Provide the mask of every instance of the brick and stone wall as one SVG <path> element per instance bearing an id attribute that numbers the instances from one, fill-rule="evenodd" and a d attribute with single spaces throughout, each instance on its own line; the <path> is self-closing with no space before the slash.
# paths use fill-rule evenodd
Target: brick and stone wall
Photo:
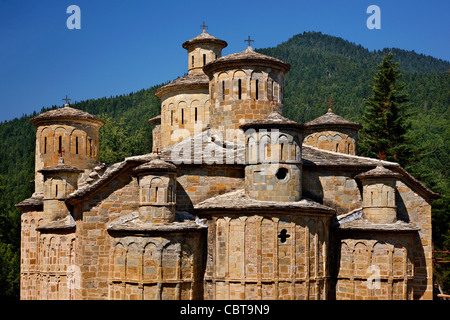
<path id="1" fill-rule="evenodd" d="M 183 166 L 178 174 L 177 181 L 177 210 L 184 211 L 188 211 L 192 209 L 194 205 L 211 197 L 221 194 L 244 188 L 244 171 L 243 166 L 223 166 L 205 165 L 203 166 Z"/>
<path id="2" fill-rule="evenodd" d="M 412 300 L 413 296 L 415 277 L 413 233 L 365 232 L 356 232 L 349 233 L 345 232 L 341 235 L 337 245 L 333 247 L 335 255 L 338 257 L 336 266 L 337 276 L 334 295 L 336 300 Z"/>
<path id="3" fill-rule="evenodd" d="M 238 215 L 216 214 L 212 213 L 208 220 L 208 244 L 207 263 L 205 277 L 205 299 L 326 299 L 328 290 L 328 242 L 329 216 L 302 215 L 298 213 L 291 215 L 284 212 L 280 218 L 277 214 L 246 214 Z M 284 238 L 281 234 L 288 235 Z"/>
<path id="4" fill-rule="evenodd" d="M 194 134 L 194 130 L 201 132 L 210 122 L 210 103 L 208 89 L 197 89 L 185 90 L 177 92 L 169 92 L 161 97 L 161 110 L 160 143 L 161 148 L 164 148 L 182 140 L 187 137 Z"/>
<path id="5" fill-rule="evenodd" d="M 81 121 L 71 121 L 67 120 L 59 123 L 40 124 L 37 129 L 36 136 L 35 169 L 35 193 L 43 194 L 43 175 L 38 171 L 45 167 L 57 165 L 60 157 L 59 151 L 61 142 L 65 164 L 86 171 L 79 177 L 80 181 L 86 180 L 93 168 L 99 164 L 99 125 L 95 123 Z"/>
<path id="6" fill-rule="evenodd" d="M 330 130 L 330 128 L 326 128 L 324 129 L 309 129 L 305 134 L 305 138 L 303 143 L 310 146 L 325 150 L 343 153 L 345 154 L 356 155 L 357 139 L 357 131 L 349 129 L 342 128 L 338 131 Z"/>
<path id="7" fill-rule="evenodd" d="M 270 114 L 275 111 L 282 112 L 283 98 L 284 74 L 279 70 L 268 68 L 255 69 L 255 67 L 250 66 L 237 69 L 229 68 L 213 74 L 210 78 L 209 90 L 211 105 L 210 119 L 212 128 L 221 131 L 226 140 L 228 130 L 239 130 L 239 126 L 254 120 L 265 119 Z"/>
<path id="8" fill-rule="evenodd" d="M 112 239 L 112 251 L 110 261 L 109 286 L 109 299 L 116 300 L 184 300 L 201 299 L 203 292 L 202 284 L 203 268 L 203 253 L 204 247 L 202 234 L 197 232 L 185 234 L 166 234 L 143 237 L 127 236 Z"/>

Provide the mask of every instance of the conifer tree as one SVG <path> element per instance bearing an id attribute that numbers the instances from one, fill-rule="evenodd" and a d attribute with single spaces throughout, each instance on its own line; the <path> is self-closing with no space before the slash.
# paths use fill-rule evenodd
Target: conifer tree
<path id="1" fill-rule="evenodd" d="M 412 139 L 407 137 L 407 132 L 411 125 L 407 122 L 407 118 L 411 115 L 405 112 L 410 106 L 408 95 L 403 92 L 405 84 L 398 81 L 402 76 L 399 70 L 399 63 L 393 62 L 393 53 L 389 52 L 378 66 L 378 73 L 373 77 L 372 96 L 364 101 L 366 105 L 363 117 L 363 129 L 361 130 L 360 149 L 360 154 L 371 157 L 376 157 L 383 160 L 394 161 L 405 167 L 411 164 L 418 152 L 414 147 L 412 143 Z"/>

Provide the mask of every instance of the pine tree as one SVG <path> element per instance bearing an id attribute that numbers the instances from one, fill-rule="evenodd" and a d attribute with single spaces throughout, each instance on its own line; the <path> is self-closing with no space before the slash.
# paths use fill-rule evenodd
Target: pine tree
<path id="1" fill-rule="evenodd" d="M 411 125 L 406 121 L 410 115 L 406 111 L 410 106 L 408 95 L 402 92 L 406 84 L 398 82 L 402 75 L 399 70 L 399 63 L 393 62 L 393 53 L 389 52 L 378 66 L 378 73 L 373 77 L 372 96 L 364 101 L 366 105 L 363 117 L 363 128 L 361 131 L 360 154 L 371 157 L 377 157 L 385 160 L 398 162 L 404 167 L 410 166 L 416 158 L 419 151 L 412 145 L 412 138 L 407 136 L 407 132 Z"/>

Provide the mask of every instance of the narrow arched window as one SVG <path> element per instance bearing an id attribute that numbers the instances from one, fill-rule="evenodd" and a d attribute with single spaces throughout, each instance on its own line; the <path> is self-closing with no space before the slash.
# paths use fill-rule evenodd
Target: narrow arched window
<path id="1" fill-rule="evenodd" d="M 242 99 L 242 80 L 240 79 L 238 79 L 238 98 L 239 100 Z"/>
<path id="2" fill-rule="evenodd" d="M 184 124 L 184 109 L 181 109 L 181 124 Z"/>
<path id="3" fill-rule="evenodd" d="M 194 56 L 192 56 L 191 59 L 191 66 L 194 67 Z"/>
<path id="4" fill-rule="evenodd" d="M 194 112 L 195 110 L 195 123 L 197 123 L 197 108 L 196 106 Z"/>
<path id="5" fill-rule="evenodd" d="M 44 154 L 46 154 L 47 150 L 47 137 L 44 137 Z"/>
<path id="6" fill-rule="evenodd" d="M 222 100 L 225 100 L 225 81 L 222 81 Z"/>
<path id="7" fill-rule="evenodd" d="M 89 156 L 92 156 L 93 151 L 92 148 L 92 139 L 88 139 L 89 143 Z"/>
<path id="8" fill-rule="evenodd" d="M 271 81 L 271 99 L 273 102 L 274 98 L 274 81 Z"/>
<path id="9" fill-rule="evenodd" d="M 203 54 L 203 65 L 206 65 L 206 54 Z"/>
<path id="10" fill-rule="evenodd" d="M 62 150 L 62 136 L 59 136 L 59 147 L 58 152 L 61 152 Z"/>
<path id="11" fill-rule="evenodd" d="M 259 96 L 259 87 L 258 89 L 259 85 L 259 81 L 260 80 L 256 79 L 255 90 L 255 99 L 258 100 Z"/>
<path id="12" fill-rule="evenodd" d="M 79 137 L 76 137 L 75 142 L 75 153 L 78 154 L 79 152 L 78 145 L 79 147 L 78 138 Z"/>

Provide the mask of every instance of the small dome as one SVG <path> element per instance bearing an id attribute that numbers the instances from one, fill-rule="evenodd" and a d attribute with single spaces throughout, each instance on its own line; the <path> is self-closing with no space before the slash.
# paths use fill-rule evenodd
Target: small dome
<path id="1" fill-rule="evenodd" d="M 209 79 L 206 75 L 202 73 L 196 74 L 188 74 L 182 77 L 178 78 L 170 83 L 158 89 L 154 94 L 160 99 L 164 94 L 168 92 L 179 91 L 184 91 L 188 89 L 199 89 L 201 88 L 208 89 L 209 83 Z"/>
<path id="2" fill-rule="evenodd" d="M 363 173 L 357 175 L 356 178 L 360 179 L 373 178 L 400 178 L 401 174 L 398 173 L 390 170 L 384 167 L 381 161 L 377 164 L 377 167 L 373 169 Z"/>
<path id="3" fill-rule="evenodd" d="M 61 158 L 60 157 L 59 162 L 56 166 L 45 167 L 42 169 L 37 171 L 44 174 L 49 173 L 60 173 L 64 172 L 71 173 L 82 173 L 83 171 L 74 167 L 68 165 L 64 163 L 63 158 Z"/>
<path id="4" fill-rule="evenodd" d="M 140 165 L 134 169 L 134 172 L 138 173 L 150 171 L 172 172 L 177 172 L 178 168 L 174 165 L 158 158 L 156 158 L 152 160 L 141 165 Z"/>
<path id="5" fill-rule="evenodd" d="M 103 121 L 97 117 L 86 112 L 76 109 L 72 108 L 67 104 L 62 108 L 55 109 L 45 112 L 34 117 L 30 120 L 34 125 L 38 126 L 41 122 L 67 120 L 77 120 L 81 119 L 96 122 L 101 125 L 105 125 Z"/>
<path id="6" fill-rule="evenodd" d="M 182 44 L 182 47 L 187 50 L 188 50 L 190 46 L 201 44 L 211 44 L 219 46 L 223 48 L 224 48 L 228 45 L 226 41 L 216 38 L 213 36 L 207 33 L 206 33 L 204 29 L 203 32 L 194 38 L 186 41 Z"/>
<path id="7" fill-rule="evenodd" d="M 294 121 L 284 117 L 280 113 L 275 111 L 270 114 L 267 118 L 260 120 L 253 121 L 242 125 L 239 127 L 243 130 L 250 128 L 278 128 L 297 129 L 295 130 L 303 129 L 303 124 Z"/>
<path id="8" fill-rule="evenodd" d="M 244 51 L 240 52 L 221 57 L 205 65 L 203 69 L 206 74 L 208 74 L 213 71 L 221 67 L 226 67 L 230 65 L 250 65 L 261 66 L 276 67 L 280 69 L 284 72 L 290 71 L 290 65 L 282 60 L 259 53 L 255 52 L 250 46 Z"/>
<path id="9" fill-rule="evenodd" d="M 327 113 L 309 122 L 305 123 L 305 127 L 309 128 L 316 127 L 331 126 L 336 127 L 356 129 L 358 130 L 362 128 L 362 125 L 358 124 L 359 123 L 352 122 L 338 115 L 334 114 L 330 108 Z"/>

